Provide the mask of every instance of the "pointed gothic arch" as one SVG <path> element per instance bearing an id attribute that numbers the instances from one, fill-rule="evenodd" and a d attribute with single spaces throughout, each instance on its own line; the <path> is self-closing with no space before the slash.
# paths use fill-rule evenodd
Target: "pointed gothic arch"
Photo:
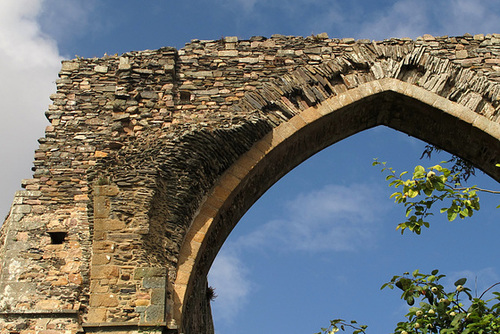
<path id="1" fill-rule="evenodd" d="M 192 289 L 203 289 L 205 278 L 216 255 L 234 226 L 255 201 L 279 179 L 296 166 L 320 150 L 351 135 L 375 126 L 384 125 L 408 134 L 433 144 L 472 162 L 495 179 L 500 181 L 500 174 L 494 164 L 500 157 L 500 125 L 462 105 L 458 104 L 425 89 L 396 79 L 386 78 L 365 83 L 298 112 L 286 122 L 280 124 L 255 144 L 226 171 L 211 190 L 196 214 L 181 247 L 177 274 L 174 286 L 174 300 L 176 321 L 188 327 L 191 320 L 183 318 L 185 308 L 189 309 L 193 294 Z M 197 313 L 188 311 L 188 317 Z"/>

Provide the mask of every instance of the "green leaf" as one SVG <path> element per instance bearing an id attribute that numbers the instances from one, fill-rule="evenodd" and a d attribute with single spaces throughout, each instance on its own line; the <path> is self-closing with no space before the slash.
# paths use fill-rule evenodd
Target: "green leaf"
<path id="1" fill-rule="evenodd" d="M 448 209 L 448 215 L 447 213 L 448 219 L 450 222 L 456 219 L 457 215 L 457 213 L 453 210 L 451 209 L 452 208 Z"/>
<path id="2" fill-rule="evenodd" d="M 415 198 L 419 193 L 419 192 L 413 189 L 409 189 L 408 192 L 408 197 L 413 198 Z"/>
<path id="3" fill-rule="evenodd" d="M 462 278 L 458 280 L 453 284 L 456 286 L 460 285 L 464 285 L 466 283 L 467 279 L 466 278 Z"/>
<path id="4" fill-rule="evenodd" d="M 430 168 L 431 170 L 435 170 L 441 172 L 443 169 L 443 167 L 439 165 L 436 165 Z"/>
<path id="5" fill-rule="evenodd" d="M 404 291 L 408 290 L 411 286 L 411 281 L 410 279 L 405 277 L 402 277 L 395 283 L 396 287 L 397 287 L 403 291 Z"/>
<path id="6" fill-rule="evenodd" d="M 436 180 L 433 184 L 436 189 L 436 190 L 441 191 L 443 191 L 445 187 L 445 181 L 440 180 Z"/>
<path id="7" fill-rule="evenodd" d="M 425 168 L 423 166 L 419 165 L 415 166 L 414 172 L 417 173 L 425 173 Z"/>
<path id="8" fill-rule="evenodd" d="M 391 193 L 390 198 L 392 198 L 396 196 L 401 196 L 401 193 L 400 192 L 396 192 L 392 194 Z"/>

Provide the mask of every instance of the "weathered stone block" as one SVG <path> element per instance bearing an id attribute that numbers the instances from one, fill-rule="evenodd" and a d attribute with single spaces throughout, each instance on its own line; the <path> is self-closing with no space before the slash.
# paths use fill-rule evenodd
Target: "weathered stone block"
<path id="1" fill-rule="evenodd" d="M 154 323 L 163 322 L 165 317 L 165 313 L 164 308 L 163 306 L 156 305 L 152 305 L 146 308 L 146 317 L 145 319 L 147 323 Z"/>
<path id="2" fill-rule="evenodd" d="M 104 231 L 114 231 L 121 230 L 125 227 L 125 223 L 122 221 L 114 219 L 96 219 L 95 223 L 94 221 L 94 226 L 95 230 Z"/>
<path id="3" fill-rule="evenodd" d="M 259 62 L 259 58 L 247 57 L 243 58 L 239 58 L 239 62 L 243 63 L 254 64 L 258 63 Z"/>
<path id="4" fill-rule="evenodd" d="M 465 50 L 460 50 L 456 51 L 456 58 L 459 59 L 464 59 L 468 57 L 468 51 L 464 49 Z"/>
<path id="5" fill-rule="evenodd" d="M 80 285 L 83 283 L 83 279 L 81 274 L 79 273 L 70 273 L 68 276 L 68 281 L 73 284 Z"/>
<path id="6" fill-rule="evenodd" d="M 63 61 L 62 64 L 62 71 L 75 71 L 79 69 L 79 64 L 78 62 L 68 61 Z"/>
<path id="7" fill-rule="evenodd" d="M 114 278 L 118 278 L 119 276 L 119 267 L 117 266 L 104 265 L 98 266 L 96 265 L 92 267 L 92 273 L 91 271 L 92 278 L 98 278 L 96 279 L 103 278 L 107 279 Z"/>
<path id="8" fill-rule="evenodd" d="M 224 38 L 224 42 L 229 43 L 234 43 L 238 42 L 238 37 L 234 36 L 227 36 Z"/>
<path id="9" fill-rule="evenodd" d="M 60 308 L 62 303 L 60 300 L 53 299 L 49 299 L 47 300 L 42 300 L 37 302 L 35 306 L 36 309 L 45 310 L 55 310 Z"/>
<path id="10" fill-rule="evenodd" d="M 119 188 L 115 185 L 98 185 L 100 186 L 95 186 L 93 189 L 95 197 L 96 196 L 117 196 L 119 192 Z"/>
<path id="11" fill-rule="evenodd" d="M 164 305 L 165 303 L 166 292 L 164 288 L 162 289 L 152 289 L 151 296 L 151 304 Z"/>
<path id="12" fill-rule="evenodd" d="M 108 156 L 108 153 L 101 151 L 96 151 L 94 154 L 95 157 L 98 158 L 102 158 Z"/>
<path id="13" fill-rule="evenodd" d="M 108 72 L 108 68 L 109 67 L 105 66 L 98 65 L 94 67 L 94 71 L 98 73 L 106 73 Z"/>
<path id="14" fill-rule="evenodd" d="M 12 213 L 17 214 L 27 214 L 31 212 L 31 205 L 15 205 L 12 209 Z"/>
<path id="15" fill-rule="evenodd" d="M 137 268 L 134 273 L 134 279 L 137 280 L 144 278 L 158 277 L 162 277 L 166 276 L 166 270 L 165 268 L 153 267 L 148 267 L 144 268 Z"/>
<path id="16" fill-rule="evenodd" d="M 94 199 L 94 214 L 95 218 L 107 218 L 109 217 L 110 207 L 110 203 L 109 198 L 102 196 L 96 196 Z"/>
<path id="17" fill-rule="evenodd" d="M 138 299 L 136 300 L 135 301 L 135 305 L 138 306 L 149 306 L 151 302 L 150 299 Z"/>
<path id="18" fill-rule="evenodd" d="M 165 289 L 166 285 L 166 278 L 164 277 L 147 277 L 143 279 L 143 287 L 148 289 L 150 288 L 157 289 L 161 289 L 161 288 Z"/>
<path id="19" fill-rule="evenodd" d="M 82 263 L 81 261 L 67 261 L 67 262 L 61 269 L 62 272 L 67 273 L 76 273 L 80 272 L 80 267 Z"/>
<path id="20" fill-rule="evenodd" d="M 355 43 L 355 39 L 353 38 L 343 38 L 342 40 L 341 38 L 341 43 L 346 44 L 351 44 Z"/>
<path id="21" fill-rule="evenodd" d="M 93 293 L 106 293 L 110 290 L 108 285 L 102 285 L 101 286 L 100 281 L 94 280 L 93 281 L 91 284 L 90 291 Z"/>
<path id="22" fill-rule="evenodd" d="M 81 195 L 76 195 L 74 196 L 74 200 L 75 202 L 84 201 L 88 201 L 89 199 L 89 198 L 88 194 L 79 194 Z"/>
<path id="23" fill-rule="evenodd" d="M 106 316 L 107 314 L 107 309 L 105 308 L 91 308 L 88 313 L 87 318 L 87 322 L 92 323 L 98 323 L 105 322 L 107 318 Z"/>
<path id="24" fill-rule="evenodd" d="M 223 51 L 219 51 L 218 53 L 219 57 L 237 57 L 238 55 L 238 50 L 225 50 Z"/>
<path id="25" fill-rule="evenodd" d="M 115 307 L 119 305 L 119 300 L 117 295 L 113 294 L 100 294 L 96 293 L 91 295 L 90 300 L 90 306 L 95 308 L 104 307 Z"/>

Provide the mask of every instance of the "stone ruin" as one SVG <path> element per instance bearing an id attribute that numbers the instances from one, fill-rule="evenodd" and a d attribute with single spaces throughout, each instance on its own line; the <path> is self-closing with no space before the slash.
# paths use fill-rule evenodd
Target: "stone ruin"
<path id="1" fill-rule="evenodd" d="M 240 40 L 234 36 L 216 40 L 193 40 L 180 50 L 168 47 L 100 58 L 64 60 L 46 116 L 49 122 L 34 158 L 33 178 L 22 181 L 23 190 L 17 192 L 9 214 L 2 227 L 0 237 L 0 333 L 44 334 L 67 333 L 213 333 L 206 275 L 218 251 L 241 216 L 277 180 L 314 153 L 353 134 L 382 124 L 432 143 L 471 162 L 498 181 L 500 170 L 494 166 L 500 161 L 500 34 L 406 38 L 377 41 L 330 38 L 325 34 L 303 38 L 278 35 Z"/>

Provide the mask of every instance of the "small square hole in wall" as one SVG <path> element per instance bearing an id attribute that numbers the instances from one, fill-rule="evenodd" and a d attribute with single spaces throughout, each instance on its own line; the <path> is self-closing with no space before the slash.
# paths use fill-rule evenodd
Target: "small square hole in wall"
<path id="1" fill-rule="evenodd" d="M 188 91 L 180 91 L 180 98 L 181 102 L 187 103 L 185 102 L 190 102 L 191 98 L 191 93 Z"/>
<path id="2" fill-rule="evenodd" d="M 67 233 L 68 232 L 62 231 L 53 231 L 48 233 L 51 239 L 51 244 L 62 244 L 65 240 Z"/>

